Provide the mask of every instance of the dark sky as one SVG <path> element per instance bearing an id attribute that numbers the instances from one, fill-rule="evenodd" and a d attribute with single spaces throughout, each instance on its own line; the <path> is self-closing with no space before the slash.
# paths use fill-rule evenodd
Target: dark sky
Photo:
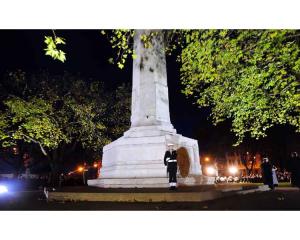
<path id="1" fill-rule="evenodd" d="M 73 73 L 80 73 L 88 78 L 93 77 L 113 86 L 116 86 L 125 82 L 131 83 L 132 71 L 132 64 L 129 60 L 125 69 L 121 70 L 114 65 L 108 64 L 108 59 L 114 55 L 107 39 L 101 35 L 100 30 L 56 30 L 57 35 L 65 38 L 67 43 L 63 48 L 67 55 L 67 61 L 62 63 L 44 55 L 44 35 L 52 35 L 52 30 L 0 30 L 0 72 L 1 76 L 8 70 L 12 71 L 19 68 L 27 72 L 34 72 L 43 69 L 47 69 L 50 73 L 57 74 L 67 71 Z M 231 149 L 234 142 L 233 134 L 230 131 L 230 123 L 225 123 L 215 128 L 208 119 L 209 113 L 209 109 L 200 109 L 193 105 L 191 100 L 186 98 L 180 91 L 179 67 L 176 62 L 174 57 L 167 57 L 167 64 L 171 120 L 178 133 L 188 137 L 196 138 L 199 142 L 199 148 L 201 153 L 222 153 Z M 246 148 L 251 145 L 261 147 L 267 145 L 272 148 L 277 148 L 284 152 L 288 143 L 294 138 L 293 130 L 286 128 L 280 128 L 271 132 L 269 137 L 259 142 L 255 141 L 246 141 L 243 146 Z M 299 141 L 299 136 L 295 141 Z"/>

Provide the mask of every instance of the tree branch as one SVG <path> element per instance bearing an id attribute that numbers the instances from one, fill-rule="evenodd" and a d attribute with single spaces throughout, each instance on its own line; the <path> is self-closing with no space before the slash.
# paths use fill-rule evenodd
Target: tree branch
<path id="1" fill-rule="evenodd" d="M 49 156 L 48 155 L 46 151 L 40 142 L 34 139 L 29 136 L 22 133 L 22 135 L 30 140 L 35 143 L 39 145 L 42 152 L 45 156 Z"/>
<path id="2" fill-rule="evenodd" d="M 54 36 L 54 39 L 56 39 L 56 35 L 55 30 L 52 29 L 52 32 Z"/>

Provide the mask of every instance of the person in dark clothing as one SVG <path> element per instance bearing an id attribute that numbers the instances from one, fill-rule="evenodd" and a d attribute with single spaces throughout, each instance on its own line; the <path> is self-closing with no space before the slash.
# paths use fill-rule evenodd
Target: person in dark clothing
<path id="1" fill-rule="evenodd" d="M 59 177 L 59 187 L 62 187 L 65 181 L 65 177 L 63 173 L 61 173 Z"/>
<path id="2" fill-rule="evenodd" d="M 177 180 L 176 176 L 177 172 L 177 152 L 174 148 L 174 145 L 172 144 L 168 144 L 168 149 L 165 153 L 164 158 L 164 165 L 167 166 L 167 173 L 169 174 L 169 178 L 170 190 L 176 190 L 177 186 Z"/>
<path id="3" fill-rule="evenodd" d="M 300 158 L 297 152 L 292 152 L 291 155 L 291 168 L 290 166 L 291 174 L 291 182 L 292 186 L 296 186 L 296 187 L 300 188 Z"/>
<path id="4" fill-rule="evenodd" d="M 89 167 L 86 162 L 84 162 L 83 167 L 82 175 L 83 179 L 83 184 L 86 185 L 87 185 L 88 179 L 88 173 Z"/>
<path id="5" fill-rule="evenodd" d="M 273 191 L 274 187 L 272 173 L 272 166 L 268 158 L 266 157 L 264 157 L 261 166 L 263 181 L 263 182 L 266 186 L 267 184 Z"/>

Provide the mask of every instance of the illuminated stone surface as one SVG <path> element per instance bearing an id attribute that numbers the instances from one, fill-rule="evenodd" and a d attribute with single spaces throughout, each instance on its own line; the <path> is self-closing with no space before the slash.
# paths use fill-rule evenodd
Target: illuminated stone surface
<path id="1" fill-rule="evenodd" d="M 195 185 L 212 183 L 213 179 L 202 176 L 199 158 L 198 144 L 196 140 L 184 137 L 176 132 L 170 120 L 169 104 L 167 80 L 166 61 L 165 55 L 163 51 L 163 39 L 160 33 L 152 41 L 153 46 L 146 49 L 140 39 L 140 35 L 144 33 L 148 34 L 150 30 L 138 30 L 134 40 L 134 48 L 138 57 L 133 62 L 133 74 L 131 127 L 122 137 L 104 147 L 103 152 L 102 167 L 99 179 L 93 180 L 89 180 L 88 184 L 92 186 L 107 187 L 168 187 L 168 182 L 166 168 L 163 163 L 163 159 L 167 144 L 172 142 L 177 148 L 184 147 L 187 149 L 190 159 L 190 167 L 188 177 L 178 179 L 178 185 Z"/>

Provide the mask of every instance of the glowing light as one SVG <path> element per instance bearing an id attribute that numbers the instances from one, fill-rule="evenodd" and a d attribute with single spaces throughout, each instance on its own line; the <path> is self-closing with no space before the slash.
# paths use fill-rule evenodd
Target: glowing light
<path id="1" fill-rule="evenodd" d="M 229 169 L 229 173 L 234 174 L 236 174 L 238 171 L 237 167 L 233 166 L 229 167 L 228 171 Z"/>
<path id="2" fill-rule="evenodd" d="M 206 157 L 205 160 L 207 162 L 210 160 L 209 157 Z"/>
<path id="3" fill-rule="evenodd" d="M 207 169 L 206 169 L 208 174 L 210 175 L 214 175 L 216 172 L 216 171 L 213 167 L 209 166 L 211 167 L 207 167 Z"/>
<path id="4" fill-rule="evenodd" d="M 14 155 L 18 154 L 18 148 L 16 147 L 14 147 L 13 146 L 12 151 Z"/>
<path id="5" fill-rule="evenodd" d="M 93 167 L 96 168 L 98 167 L 98 164 L 96 163 L 94 163 Z"/>
<path id="6" fill-rule="evenodd" d="M 83 171 L 83 167 L 78 167 L 78 169 L 76 169 L 80 172 L 81 172 Z"/>
<path id="7" fill-rule="evenodd" d="M 0 194 L 8 192 L 8 190 L 6 186 L 2 185 L 0 185 Z"/>

